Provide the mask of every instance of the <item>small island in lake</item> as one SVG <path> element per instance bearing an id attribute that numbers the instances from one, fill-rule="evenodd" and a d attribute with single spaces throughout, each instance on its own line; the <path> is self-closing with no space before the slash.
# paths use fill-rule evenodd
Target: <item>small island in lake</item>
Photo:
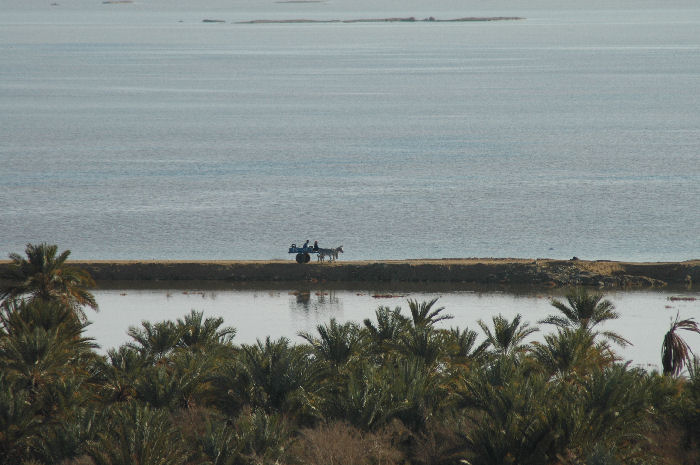
<path id="1" fill-rule="evenodd" d="M 437 19 L 432 16 L 424 19 L 417 19 L 414 17 L 400 17 L 378 18 L 353 19 L 343 20 L 338 19 L 324 20 L 302 19 L 282 19 L 278 20 L 264 19 L 260 19 L 245 21 L 240 21 L 236 24 L 284 24 L 307 23 L 365 23 L 388 22 L 475 22 L 496 21 L 519 20 L 526 19 L 521 17 L 467 17 L 448 19 Z"/>

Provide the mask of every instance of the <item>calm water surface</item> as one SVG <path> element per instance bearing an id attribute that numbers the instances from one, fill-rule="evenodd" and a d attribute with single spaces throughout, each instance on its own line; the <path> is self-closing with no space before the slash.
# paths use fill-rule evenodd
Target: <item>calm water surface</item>
<path id="1" fill-rule="evenodd" d="M 0 252 L 22 251 L 27 242 L 50 241 L 72 250 L 74 258 L 253 259 L 284 258 L 289 243 L 318 239 L 323 247 L 344 244 L 345 259 L 498 256 L 642 260 L 681 260 L 700 257 L 700 33 L 700 6 L 694 1 L 499 2 L 335 1 L 302 4 L 255 1 L 156 1 L 115 4 L 78 0 L 57 4 L 0 0 Z M 346 19 L 395 16 L 451 18 L 497 15 L 526 17 L 523 21 L 473 23 L 235 24 L 250 19 Z M 215 25 L 201 22 L 205 18 L 226 20 Z"/>
<path id="2" fill-rule="evenodd" d="M 154 322 L 182 318 L 192 310 L 202 311 L 206 316 L 223 317 L 225 325 L 237 328 L 236 343 L 254 343 L 257 339 L 286 337 L 297 343 L 305 342 L 296 335 L 300 331 L 316 332 L 316 325 L 326 323 L 333 317 L 340 322 L 353 321 L 361 324 L 365 318 L 375 319 L 374 313 L 378 306 L 402 307 L 404 314 L 409 315 L 406 299 L 428 300 L 439 296 L 438 305 L 446 307 L 445 313 L 453 314 L 454 319 L 441 323 L 441 327 L 468 327 L 479 331 L 479 341 L 484 340 L 476 321 L 482 319 L 490 324 L 492 316 L 500 314 L 512 319 L 517 313 L 523 314 L 523 320 L 534 324 L 554 312 L 549 299 L 558 294 L 515 294 L 500 292 L 439 292 L 348 290 L 237 290 L 163 289 L 157 290 L 102 290 L 95 293 L 101 312 L 88 314 L 93 323 L 86 333 L 95 338 L 104 351 L 129 341 L 126 331 L 131 326 L 139 326 L 142 320 Z M 635 364 L 658 369 L 660 364 L 660 349 L 663 336 L 678 313 L 681 318 L 700 318 L 700 291 L 669 292 L 641 291 L 637 292 L 614 292 L 606 294 L 621 315 L 620 319 L 606 324 L 604 329 L 618 332 L 631 341 L 633 346 L 620 350 L 621 355 Z M 552 329 L 544 326 L 527 341 L 542 340 L 543 335 Z M 685 338 L 692 347 L 698 347 L 700 336 L 688 333 Z M 392 298 L 377 298 L 372 296 L 389 294 L 397 296 Z M 671 297 L 693 298 L 697 300 L 670 300 Z"/>

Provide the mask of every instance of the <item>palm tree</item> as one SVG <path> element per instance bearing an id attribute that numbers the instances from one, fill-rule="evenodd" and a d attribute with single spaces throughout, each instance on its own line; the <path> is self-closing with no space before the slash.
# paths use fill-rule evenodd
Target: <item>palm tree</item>
<path id="1" fill-rule="evenodd" d="M 449 357 L 455 362 L 463 362 L 476 359 L 482 356 L 487 348 L 490 342 L 486 341 L 475 347 L 477 336 L 476 331 L 466 328 L 462 330 L 458 327 L 448 329 L 443 333 L 444 343 L 446 346 Z"/>
<path id="2" fill-rule="evenodd" d="M 390 391 L 390 378 L 387 374 L 389 370 L 384 366 L 361 360 L 360 362 L 349 367 L 347 377 L 337 390 L 325 397 L 323 405 L 323 415 L 327 420 L 332 418 L 348 422 L 358 428 L 365 430 L 370 430 L 385 424 L 387 418 L 396 411 L 396 400 L 392 398 Z"/>
<path id="3" fill-rule="evenodd" d="M 182 328 L 177 326 L 171 321 L 164 321 L 153 324 L 147 321 L 142 321 L 141 328 L 132 326 L 128 328 L 127 334 L 135 341 L 127 344 L 127 346 L 138 351 L 144 358 L 156 363 L 167 358 L 173 351 L 181 339 Z"/>
<path id="4" fill-rule="evenodd" d="M 285 418 L 275 413 L 268 413 L 260 409 L 256 409 L 248 414 L 240 416 L 235 425 L 238 436 L 238 441 L 242 447 L 242 455 L 246 460 L 242 463 L 259 464 L 282 464 L 291 462 L 290 445 L 292 441 L 290 429 Z"/>
<path id="5" fill-rule="evenodd" d="M 561 328 L 554 334 L 548 334 L 544 336 L 544 343 L 533 342 L 531 352 L 538 367 L 550 375 L 565 377 L 572 373 L 578 373 L 582 374 L 589 373 L 594 370 L 599 370 L 615 361 L 615 356 L 605 343 L 596 344 L 594 335 L 584 329 Z"/>
<path id="6" fill-rule="evenodd" d="M 418 302 L 417 300 L 408 299 L 409 308 L 414 326 L 431 326 L 440 321 L 452 319 L 453 315 L 439 315 L 446 308 L 442 307 L 435 309 L 432 308 L 439 298 L 436 298 L 429 301 Z"/>
<path id="7" fill-rule="evenodd" d="M 3 305 L 3 310 L 0 314 L 4 335 L 0 339 L 0 371 L 4 372 L 22 384 L 32 395 L 36 395 L 48 385 L 65 378 L 80 370 L 84 360 L 96 346 L 91 338 L 81 336 L 87 323 L 81 323 L 71 316 L 66 317 L 65 313 L 69 311 L 61 303 L 42 301 L 22 301 Z M 46 316 L 51 314 L 55 316 L 55 323 L 49 323 L 52 317 Z M 37 316 L 37 321 L 32 320 Z"/>
<path id="8" fill-rule="evenodd" d="M 253 408 L 261 407 L 269 411 L 280 411 L 298 400 L 299 395 L 305 395 L 319 390 L 320 372 L 319 367 L 315 365 L 302 347 L 290 345 L 289 339 L 283 337 L 275 341 L 271 340 L 268 335 L 264 342 L 259 340 L 253 345 L 242 344 L 239 360 L 240 367 L 249 381 L 243 386 L 230 386 L 229 389 L 246 389 L 245 397 Z"/>
<path id="9" fill-rule="evenodd" d="M 382 353 L 385 349 L 386 343 L 396 342 L 399 336 L 407 326 L 409 320 L 401 314 L 401 307 L 396 306 L 393 310 L 388 307 L 380 306 L 375 312 L 377 323 L 376 325 L 368 318 L 363 321 L 366 333 L 369 337 L 375 353 Z"/>
<path id="10" fill-rule="evenodd" d="M 96 375 L 99 384 L 101 400 L 106 403 L 121 402 L 132 400 L 136 395 L 134 387 L 138 379 L 141 379 L 144 375 L 144 369 L 149 366 L 136 350 L 123 344 L 119 349 L 111 349 L 107 352 L 107 356 L 98 360 L 95 366 Z"/>
<path id="11" fill-rule="evenodd" d="M 61 303 L 41 300 L 29 300 L 13 298 L 8 298 L 0 304 L 0 330 L 4 330 L 7 335 L 17 334 L 39 328 L 46 330 L 52 330 L 60 327 L 62 331 L 71 333 L 76 338 L 80 336 L 88 324 L 77 319 L 75 314 L 72 310 Z"/>
<path id="12" fill-rule="evenodd" d="M 440 359 L 445 352 L 445 347 L 441 333 L 430 326 L 418 326 L 410 328 L 401 334 L 398 341 L 394 347 L 400 353 L 409 358 L 415 357 L 420 359 L 429 367 L 433 367 L 436 362 Z"/>
<path id="13" fill-rule="evenodd" d="M 86 444 L 95 437 L 102 420 L 101 414 L 92 408 L 73 408 L 61 410 L 59 418 L 45 426 L 33 447 L 40 463 L 75 463 L 71 460 L 84 454 Z"/>
<path id="14" fill-rule="evenodd" d="M 0 370 L 0 463 L 6 464 L 17 463 L 23 463 L 32 442 L 39 437 L 41 424 L 41 420 L 38 414 L 38 407 L 32 403 L 29 394 L 23 386 L 17 385 L 9 380 L 4 372 Z"/>
<path id="15" fill-rule="evenodd" d="M 85 437 L 78 435 L 79 426 L 79 407 L 87 403 L 92 395 L 87 387 L 96 345 L 82 335 L 87 324 L 79 321 L 73 311 L 61 302 L 38 299 L 25 300 L 13 298 L 2 303 L 0 309 L 0 392 L 0 457 L 7 458 L 8 462 L 0 459 L 0 463 L 21 463 L 39 457 L 43 463 L 58 463 L 81 453 L 80 444 Z M 17 452 L 16 447 L 31 445 L 32 452 L 21 460 L 14 456 Z M 8 448 L 4 441 L 11 438 L 17 442 L 17 446 Z M 13 414 L 20 414 L 26 418 L 18 422 Z M 17 431 L 24 431 L 24 437 L 16 437 Z M 17 400 L 26 406 L 18 405 Z"/>
<path id="16" fill-rule="evenodd" d="M 603 293 L 589 294 L 586 289 L 579 287 L 569 292 L 566 296 L 567 304 L 555 299 L 551 299 L 551 305 L 561 312 L 564 316 L 551 316 L 538 322 L 542 324 L 551 324 L 561 328 L 582 328 L 591 332 L 595 326 L 606 321 L 620 318 L 613 304 L 608 300 L 603 300 Z M 615 332 L 606 331 L 602 332 L 594 332 L 594 336 L 599 334 L 623 347 L 632 344 L 626 339 Z"/>
<path id="17" fill-rule="evenodd" d="M 555 445 L 556 436 L 560 434 L 551 422 L 559 403 L 550 401 L 555 398 L 553 388 L 544 377 L 537 374 L 528 375 L 514 357 L 505 355 L 497 357 L 482 369 L 474 370 L 460 380 L 456 393 L 459 406 L 466 407 L 465 414 L 473 426 L 463 433 L 465 463 L 491 465 L 515 464 L 526 465 L 553 463 L 557 452 Z"/>
<path id="18" fill-rule="evenodd" d="M 601 370 L 594 370 L 590 376 L 583 379 L 582 388 L 572 392 L 570 405 L 578 406 L 571 416 L 575 423 L 576 434 L 572 437 L 584 450 L 600 443 L 616 446 L 638 455 L 642 452 L 640 446 L 644 441 L 643 434 L 650 428 L 649 419 L 655 415 L 650 413 L 652 386 L 652 380 L 642 368 L 629 368 L 627 364 L 614 364 Z"/>
<path id="19" fill-rule="evenodd" d="M 137 399 L 153 408 L 174 410 L 182 398 L 182 394 L 180 380 L 163 365 L 149 366 L 143 370 L 140 377 L 135 380 L 133 388 Z"/>
<path id="20" fill-rule="evenodd" d="M 237 440 L 238 436 L 233 428 L 224 421 L 210 417 L 206 421 L 204 434 L 197 435 L 196 439 L 202 453 L 207 458 L 206 465 L 236 465 L 239 463 L 242 450 L 242 444 Z"/>
<path id="21" fill-rule="evenodd" d="M 225 359 L 213 353 L 203 353 L 183 351 L 175 353 L 170 362 L 169 368 L 171 375 L 177 382 L 179 407 L 184 408 L 190 408 L 196 405 L 203 405 L 212 398 L 205 396 L 211 392 L 211 388 L 210 381 L 218 369 L 221 362 Z"/>
<path id="22" fill-rule="evenodd" d="M 229 345 L 236 334 L 236 329 L 232 327 L 226 327 L 220 328 L 224 320 L 220 317 L 216 317 L 204 318 L 203 313 L 193 310 L 182 319 L 177 320 L 178 331 L 180 338 L 177 344 L 178 347 L 186 348 L 193 351 L 203 351 Z"/>
<path id="23" fill-rule="evenodd" d="M 318 338 L 306 332 L 300 332 L 299 336 L 305 339 L 312 347 L 315 354 L 319 359 L 327 361 L 336 368 L 346 363 L 356 353 L 360 340 L 360 330 L 356 323 L 349 322 L 342 324 L 338 324 L 335 318 L 331 318 L 329 325 L 322 324 L 317 326 Z"/>
<path id="24" fill-rule="evenodd" d="M 525 338 L 539 329 L 535 327 L 530 327 L 529 323 L 521 323 L 522 315 L 518 313 L 511 322 L 500 314 L 497 316 L 493 316 L 492 319 L 494 328 L 493 333 L 490 329 L 482 320 L 478 320 L 478 323 L 486 335 L 487 341 L 494 349 L 497 353 L 505 355 L 521 352 L 525 349 L 522 345 Z"/>
<path id="25" fill-rule="evenodd" d="M 692 362 L 686 365 L 688 373 L 687 379 L 680 380 L 676 378 L 663 377 L 663 379 L 672 381 L 674 387 L 679 385 L 683 386 L 680 398 L 672 404 L 673 412 L 671 415 L 677 419 L 677 424 L 683 429 L 683 439 L 681 443 L 685 450 L 691 450 L 694 443 L 695 445 L 695 451 L 700 443 L 700 360 L 697 356 L 693 356 Z"/>
<path id="26" fill-rule="evenodd" d="M 189 460 L 189 455 L 178 431 L 172 424 L 167 411 L 156 410 L 133 403 L 127 403 L 110 409 L 109 421 L 104 431 L 99 433 L 96 440 L 89 443 L 87 447 L 87 452 L 96 465 L 184 465 Z"/>
<path id="27" fill-rule="evenodd" d="M 293 440 L 290 429 L 285 418 L 275 414 L 268 414 L 260 410 L 242 413 L 235 421 L 208 417 L 206 421 L 203 434 L 196 435 L 195 439 L 204 459 L 202 465 L 244 465 L 282 464 L 291 462 L 291 450 L 290 446 Z"/>
<path id="28" fill-rule="evenodd" d="M 53 300 L 60 301 L 72 308 L 80 318 L 84 320 L 85 315 L 81 307 L 86 306 L 98 311 L 98 305 L 92 293 L 87 290 L 95 286 L 95 282 L 87 272 L 65 264 L 71 250 L 66 250 L 57 256 L 58 246 L 45 243 L 36 245 L 28 243 L 25 250 L 26 258 L 14 253 L 8 255 L 12 262 L 10 266 L 10 272 L 6 277 L 10 283 L 0 288 L 0 299 L 11 298 L 29 295 L 32 299 Z"/>
<path id="29" fill-rule="evenodd" d="M 324 417 L 350 422 L 354 426 L 363 430 L 377 430 L 395 418 L 400 420 L 406 426 L 416 431 L 425 428 L 425 423 L 447 400 L 446 378 L 443 374 L 429 366 L 419 357 L 403 357 L 394 360 L 390 363 L 376 364 L 364 360 L 349 366 L 347 380 L 331 395 L 325 396 Z"/>
<path id="30" fill-rule="evenodd" d="M 690 331 L 700 334 L 700 328 L 694 318 L 685 319 L 679 321 L 678 313 L 675 320 L 671 325 L 671 327 L 664 337 L 662 345 L 662 362 L 664 374 L 678 375 L 691 360 L 692 351 L 689 346 L 676 332 L 682 330 Z"/>
<path id="31" fill-rule="evenodd" d="M 241 365 L 236 357 L 223 359 L 213 372 L 209 380 L 209 392 L 211 395 L 211 402 L 217 409 L 220 412 L 228 417 L 234 417 L 239 414 L 245 405 L 249 404 L 251 399 L 254 394 L 254 388 L 250 376 Z"/>
<path id="32" fill-rule="evenodd" d="M 447 399 L 447 392 L 443 374 L 425 363 L 423 359 L 416 357 L 400 359 L 394 367 L 389 367 L 384 376 L 388 380 L 389 398 L 398 403 L 392 416 L 398 418 L 405 425 L 413 431 L 420 431 L 425 429 L 427 419 L 431 417 Z"/>
<path id="33" fill-rule="evenodd" d="M 483 369 L 471 371 L 468 377 L 462 379 L 456 394 L 474 426 L 465 432 L 465 454 L 470 464 L 492 464 L 597 463 L 616 463 L 615 461 L 593 462 L 585 459 L 595 452 L 596 446 L 600 444 L 616 451 L 614 455 L 643 458 L 645 440 L 643 436 L 652 416 L 650 379 L 642 369 L 629 369 L 627 365 L 615 364 L 600 370 L 594 370 L 577 384 L 557 382 L 539 373 L 532 373 L 512 357 L 499 357 Z"/>

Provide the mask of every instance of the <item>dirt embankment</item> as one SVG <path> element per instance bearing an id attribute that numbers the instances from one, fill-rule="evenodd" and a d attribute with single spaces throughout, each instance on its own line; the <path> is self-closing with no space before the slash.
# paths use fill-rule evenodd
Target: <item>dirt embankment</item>
<path id="1" fill-rule="evenodd" d="M 620 287 L 662 287 L 666 285 L 689 285 L 700 282 L 700 260 L 681 262 L 652 263 L 570 260 L 496 259 L 425 259 L 421 260 L 381 261 L 341 261 L 334 263 L 321 263 L 298 264 L 293 261 L 74 261 L 70 263 L 88 271 L 98 282 L 121 281 L 205 281 L 244 282 L 305 282 L 354 283 L 450 283 L 493 284 L 542 287 L 581 285 L 611 288 Z M 0 261 L 0 275 L 5 275 L 8 270 L 9 261 Z"/>

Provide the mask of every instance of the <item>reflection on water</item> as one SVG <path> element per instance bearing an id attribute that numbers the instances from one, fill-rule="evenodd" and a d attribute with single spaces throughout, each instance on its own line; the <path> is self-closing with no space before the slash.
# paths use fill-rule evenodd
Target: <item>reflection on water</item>
<path id="1" fill-rule="evenodd" d="M 306 319 L 321 322 L 329 319 L 336 315 L 341 315 L 344 313 L 343 306 L 343 300 L 339 298 L 336 290 L 311 290 L 307 289 L 299 291 L 289 291 L 289 310 L 291 315 L 298 319 L 302 320 Z"/>
<path id="2" fill-rule="evenodd" d="M 296 314 L 300 317 L 307 317 L 312 316 L 320 320 L 326 318 L 330 318 L 334 315 L 343 313 L 342 300 L 338 296 L 335 290 L 301 290 L 290 291 L 289 308 L 291 313 Z"/>
<path id="3" fill-rule="evenodd" d="M 478 328 L 477 321 L 481 319 L 489 323 L 492 316 L 501 314 L 510 319 L 520 312 L 524 320 L 534 325 L 555 311 L 550 304 L 550 298 L 562 298 L 562 290 L 531 292 L 515 292 L 467 290 L 423 290 L 412 288 L 368 290 L 324 289 L 300 286 L 296 289 L 208 289 L 204 288 L 178 289 L 116 289 L 95 291 L 101 312 L 89 315 L 93 323 L 88 329 L 88 335 L 95 338 L 104 350 L 128 342 L 126 332 L 129 326 L 140 324 L 141 320 L 156 321 L 180 318 L 192 309 L 204 312 L 206 316 L 222 316 L 226 325 L 237 328 L 236 343 L 253 343 L 258 338 L 269 336 L 273 338 L 285 337 L 299 343 L 298 332 L 315 332 L 317 325 L 334 318 L 341 322 L 353 321 L 359 324 L 366 318 L 374 319 L 374 312 L 379 306 L 400 307 L 408 314 L 406 299 L 427 300 L 438 297 L 438 304 L 455 318 L 441 323 L 442 327 Z M 624 358 L 642 366 L 658 367 L 661 342 L 677 312 L 683 318 L 700 318 L 700 291 L 684 290 L 659 291 L 613 291 L 605 294 L 614 303 L 622 318 L 606 325 L 604 329 L 619 332 L 634 344 L 620 352 Z M 692 348 L 700 350 L 700 336 L 688 334 L 687 339 Z M 540 331 L 532 336 L 532 340 L 541 340 L 551 328 L 540 326 Z"/>

